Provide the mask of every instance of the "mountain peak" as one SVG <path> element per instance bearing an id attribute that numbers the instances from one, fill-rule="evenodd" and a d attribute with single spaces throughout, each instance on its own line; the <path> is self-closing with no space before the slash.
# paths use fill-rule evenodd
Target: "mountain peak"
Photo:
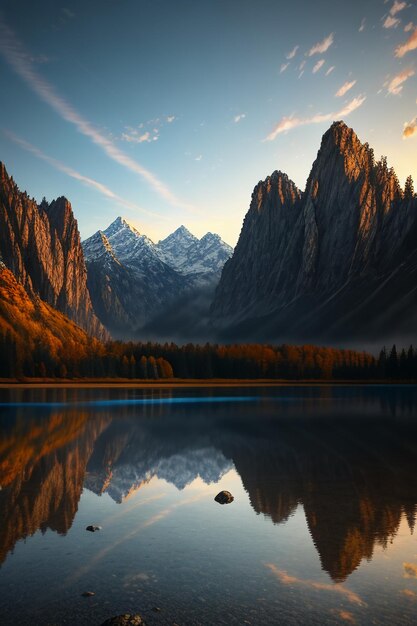
<path id="1" fill-rule="evenodd" d="M 0 180 L 4 180 L 8 178 L 8 175 L 4 163 L 0 161 Z"/>
<path id="2" fill-rule="evenodd" d="M 184 243 L 197 241 L 197 239 L 183 224 L 174 231 L 164 239 L 159 241 L 158 244 L 164 247 L 167 243 L 180 240 Z"/>
<path id="3" fill-rule="evenodd" d="M 140 233 L 125 217 L 119 216 L 103 231 L 107 238 L 110 238 L 121 231 L 129 231 L 138 237 L 142 237 Z"/>
<path id="4" fill-rule="evenodd" d="M 219 242 L 221 241 L 221 237 L 218 234 L 210 232 L 207 232 L 200 240 L 200 242 Z"/>
<path id="5" fill-rule="evenodd" d="M 335 121 L 324 134 L 322 138 L 322 147 L 334 144 L 342 151 L 359 149 L 362 145 L 354 130 L 346 125 L 343 121 Z"/>

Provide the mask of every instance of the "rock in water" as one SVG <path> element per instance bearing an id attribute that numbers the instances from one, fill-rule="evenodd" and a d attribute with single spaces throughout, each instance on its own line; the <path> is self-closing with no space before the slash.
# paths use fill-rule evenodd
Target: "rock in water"
<path id="1" fill-rule="evenodd" d="M 95 593 L 90 591 L 87 591 L 80 594 L 84 597 L 91 597 L 95 595 Z"/>
<path id="2" fill-rule="evenodd" d="M 232 502 L 233 502 L 234 498 L 232 494 L 228 491 L 224 490 L 224 491 L 219 492 L 215 498 L 214 497 L 215 501 L 223 505 L 224 504 L 228 504 Z"/>
<path id="3" fill-rule="evenodd" d="M 103 622 L 101 626 L 146 626 L 145 622 L 139 614 L 133 614 L 135 615 L 127 614 L 119 615 L 111 618 Z"/>
<path id="4" fill-rule="evenodd" d="M 90 525 L 86 527 L 86 530 L 91 532 L 95 532 L 101 530 L 101 528 L 100 526 Z"/>

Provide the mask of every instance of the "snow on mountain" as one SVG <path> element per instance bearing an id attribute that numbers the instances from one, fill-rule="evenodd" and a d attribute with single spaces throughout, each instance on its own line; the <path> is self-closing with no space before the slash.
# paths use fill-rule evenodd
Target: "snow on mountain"
<path id="1" fill-rule="evenodd" d="M 222 271 L 223 266 L 233 252 L 233 248 L 221 240 L 220 236 L 209 232 L 205 235 L 200 240 L 189 232 L 184 226 L 180 226 L 176 231 L 163 240 L 159 241 L 156 247 L 162 254 L 168 264 L 184 275 L 207 274 L 218 274 Z"/>
<path id="2" fill-rule="evenodd" d="M 115 255 L 110 243 L 104 232 L 100 230 L 82 243 L 83 250 L 85 261 L 98 261 L 103 260 L 108 263 L 110 260 L 115 262 L 120 263 Z"/>
<path id="3" fill-rule="evenodd" d="M 182 490 L 199 476 L 206 485 L 219 482 L 222 476 L 228 472 L 233 466 L 232 462 L 224 457 L 223 453 L 212 446 L 195 449 L 186 449 L 179 453 L 163 456 L 156 452 L 145 453 L 142 449 L 134 458 L 129 454 L 129 459 L 119 458 L 109 472 L 102 468 L 95 471 L 89 471 L 85 480 L 85 487 L 96 493 L 106 492 L 115 502 L 120 503 L 127 497 L 147 483 L 154 477 L 162 479 L 175 486 L 178 490 Z"/>
<path id="4" fill-rule="evenodd" d="M 113 335 L 119 337 L 134 333 L 173 306 L 185 293 L 198 295 L 196 290 L 204 289 L 217 283 L 222 267 L 232 253 L 232 248 L 222 241 L 218 235 L 207 233 L 202 239 L 198 239 L 182 226 L 157 245 L 145 235 L 141 233 L 124 218 L 118 217 L 103 231 L 99 231 L 83 243 L 83 247 L 88 275 L 88 286 L 93 302 L 94 309 Z"/>

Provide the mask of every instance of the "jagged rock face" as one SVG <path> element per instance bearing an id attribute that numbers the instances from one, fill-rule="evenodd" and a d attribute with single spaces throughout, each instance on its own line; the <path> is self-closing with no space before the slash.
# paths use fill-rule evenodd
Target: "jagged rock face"
<path id="1" fill-rule="evenodd" d="M 300 201 L 301 193 L 289 178 L 280 172 L 274 172 L 271 176 L 256 186 L 253 192 L 250 208 L 245 218 L 239 240 L 232 258 L 225 264 L 214 302 L 214 312 L 216 316 L 235 315 L 259 303 L 270 295 L 272 275 L 276 278 L 273 290 L 278 291 L 280 281 L 288 282 L 288 276 L 281 276 L 282 265 L 285 261 L 287 249 L 290 245 L 294 245 L 292 239 L 301 210 Z"/>
<path id="2" fill-rule="evenodd" d="M 194 237 L 183 225 L 163 241 L 155 244 L 147 237 L 140 233 L 123 218 L 119 217 L 104 231 L 99 231 L 82 243 L 88 271 L 88 286 L 96 313 L 104 325 L 116 336 L 122 337 L 133 336 L 136 332 L 166 312 L 169 307 L 174 307 L 179 298 L 194 291 L 196 298 L 198 290 L 219 279 L 221 269 L 226 259 L 230 256 L 232 249 L 217 236 L 209 233 L 200 240 Z"/>
<path id="3" fill-rule="evenodd" d="M 375 164 L 372 151 L 367 144 L 362 144 L 354 132 L 342 122 L 337 122 L 326 132 L 303 194 L 279 171 L 255 187 L 250 208 L 244 222 L 240 238 L 232 259 L 225 265 L 212 308 L 213 319 L 218 326 L 233 328 L 238 336 L 265 339 L 306 340 L 350 339 L 372 330 L 381 336 L 401 318 L 406 329 L 411 329 L 416 317 L 417 301 L 412 295 L 416 274 L 417 197 L 403 194 L 393 169 L 387 167 L 385 159 Z M 404 298 L 403 312 L 391 309 L 393 302 Z M 414 308 L 411 317 L 402 313 L 410 310 L 410 303 Z M 401 288 L 396 279 L 401 266 Z M 390 291 L 380 289 L 388 281 Z"/>
<path id="4" fill-rule="evenodd" d="M 42 299 L 69 317 L 91 334 L 104 338 L 106 333 L 93 311 L 90 297 L 87 287 L 87 275 L 77 222 L 74 217 L 70 203 L 63 196 L 49 204 L 44 202 L 39 205 L 25 193 L 20 192 L 12 178 L 8 176 L 4 165 L 0 163 L 0 254 L 4 263 L 14 274 L 30 295 L 38 294 Z"/>

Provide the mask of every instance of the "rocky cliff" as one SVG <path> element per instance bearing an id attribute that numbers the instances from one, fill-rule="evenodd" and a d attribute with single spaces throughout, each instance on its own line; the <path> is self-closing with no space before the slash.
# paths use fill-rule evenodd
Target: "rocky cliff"
<path id="1" fill-rule="evenodd" d="M 87 275 L 77 222 L 74 217 L 69 201 L 62 197 L 50 203 L 44 201 L 39 205 L 24 192 L 20 192 L 12 177 L 8 176 L 4 165 L 0 162 L 0 257 L 31 296 L 36 295 L 66 315 L 91 334 L 102 338 L 106 336 L 106 332 L 94 313 L 87 287 Z"/>
<path id="2" fill-rule="evenodd" d="M 342 122 L 335 122 L 325 134 L 303 193 L 282 172 L 276 172 L 255 187 L 250 205 L 234 255 L 225 265 L 212 308 L 213 322 L 227 334 L 242 338 L 301 340 L 321 340 L 387 337 L 387 333 L 400 335 L 412 333 L 417 319 L 417 299 L 415 292 L 417 277 L 417 200 L 410 180 L 402 191 L 394 171 L 388 168 L 385 157 L 375 164 L 372 148 L 361 143 L 356 134 Z"/>

